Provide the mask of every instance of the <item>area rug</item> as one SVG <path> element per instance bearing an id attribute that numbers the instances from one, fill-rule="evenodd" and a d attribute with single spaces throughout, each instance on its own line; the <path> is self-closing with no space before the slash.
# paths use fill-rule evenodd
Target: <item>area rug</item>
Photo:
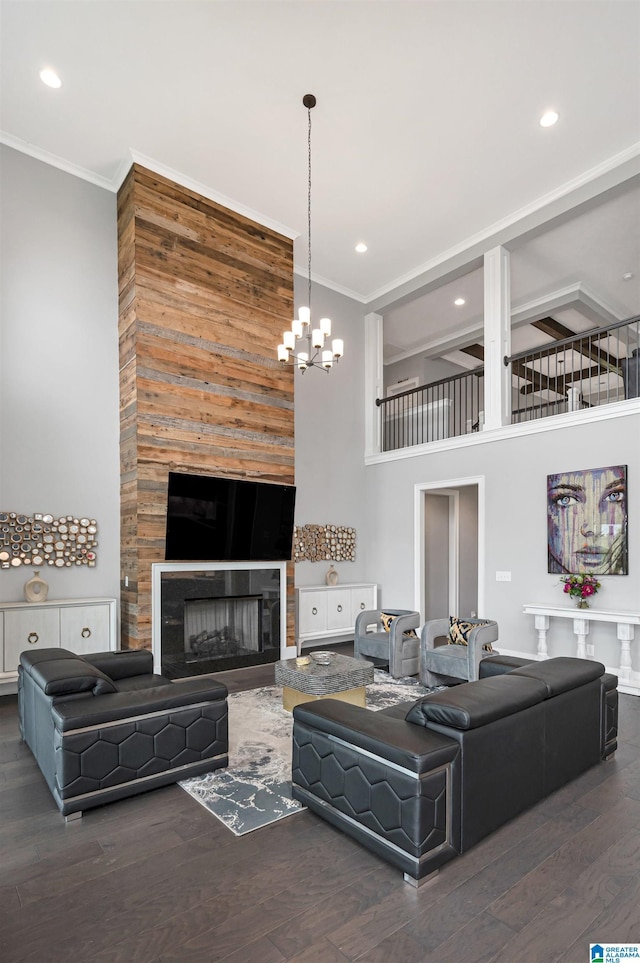
<path id="1" fill-rule="evenodd" d="M 228 698 L 229 712 L 229 764 L 227 768 L 183 781 L 178 784 L 238 836 L 248 833 L 293 814 L 305 807 L 291 798 L 291 749 L 293 717 L 282 706 L 282 688 L 276 685 L 230 694 Z M 373 684 L 367 686 L 367 708 L 376 711 L 401 702 L 418 698 L 429 691 L 412 678 L 396 680 L 382 670 L 375 670 Z"/>

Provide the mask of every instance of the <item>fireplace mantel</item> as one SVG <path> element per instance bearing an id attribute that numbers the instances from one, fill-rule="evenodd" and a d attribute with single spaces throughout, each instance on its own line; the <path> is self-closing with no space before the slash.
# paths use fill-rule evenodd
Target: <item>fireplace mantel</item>
<path id="1" fill-rule="evenodd" d="M 280 605 L 280 651 L 279 656 L 282 660 L 287 657 L 286 592 L 286 562 L 263 561 L 231 562 L 204 562 L 191 561 L 187 562 L 173 562 L 153 563 L 151 567 L 152 573 L 152 649 L 154 660 L 154 672 L 162 673 L 162 579 L 167 574 L 187 577 L 199 573 L 233 573 L 266 570 L 276 573 L 278 577 L 276 583 Z"/>

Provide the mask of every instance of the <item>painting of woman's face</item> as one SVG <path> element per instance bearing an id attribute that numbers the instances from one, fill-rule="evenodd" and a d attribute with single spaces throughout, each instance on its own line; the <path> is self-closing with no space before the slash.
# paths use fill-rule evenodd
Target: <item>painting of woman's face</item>
<path id="1" fill-rule="evenodd" d="M 547 476 L 548 527 L 548 569 L 549 573 L 604 575 L 628 575 L 627 520 L 627 466 L 610 467 L 563 473 Z"/>

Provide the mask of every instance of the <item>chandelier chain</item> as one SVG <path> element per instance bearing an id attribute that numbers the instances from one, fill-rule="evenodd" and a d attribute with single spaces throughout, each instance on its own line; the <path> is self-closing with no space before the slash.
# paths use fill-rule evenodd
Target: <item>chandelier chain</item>
<path id="1" fill-rule="evenodd" d="M 311 310 L 311 159 L 311 108 L 308 106 L 308 192 L 307 205 L 308 249 L 308 305 Z"/>

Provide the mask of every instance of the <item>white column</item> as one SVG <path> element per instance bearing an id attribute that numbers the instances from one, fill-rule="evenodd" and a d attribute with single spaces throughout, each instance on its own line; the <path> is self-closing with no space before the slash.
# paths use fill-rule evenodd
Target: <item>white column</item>
<path id="1" fill-rule="evenodd" d="M 549 628 L 549 616 L 543 615 L 534 615 L 534 624 L 538 634 L 538 655 L 539 659 L 548 659 L 547 638 L 547 632 Z"/>
<path id="2" fill-rule="evenodd" d="M 364 317 L 365 331 L 365 445 L 365 456 L 377 454 L 381 449 L 381 410 L 375 403 L 377 398 L 382 398 L 384 390 L 383 359 L 383 317 L 375 313 L 370 313 Z"/>
<path id="3" fill-rule="evenodd" d="M 620 663 L 618 674 L 620 682 L 629 682 L 631 678 L 632 661 L 631 656 L 631 643 L 634 638 L 634 628 L 632 624 L 626 623 L 617 623 L 617 637 L 621 644 Z"/>
<path id="4" fill-rule="evenodd" d="M 485 429 L 497 428 L 511 423 L 511 367 L 505 367 L 503 359 L 511 354 L 511 340 L 510 269 L 509 252 L 500 246 L 485 253 L 484 258 L 484 366 L 485 370 L 484 423 Z"/>
<path id="5" fill-rule="evenodd" d="M 586 640 L 589 633 L 589 622 L 586 618 L 573 618 L 573 630 L 577 637 L 577 650 L 576 654 L 577 658 L 587 659 L 587 651 Z M 593 658 L 593 646 L 590 645 L 591 653 L 590 657 Z"/>

